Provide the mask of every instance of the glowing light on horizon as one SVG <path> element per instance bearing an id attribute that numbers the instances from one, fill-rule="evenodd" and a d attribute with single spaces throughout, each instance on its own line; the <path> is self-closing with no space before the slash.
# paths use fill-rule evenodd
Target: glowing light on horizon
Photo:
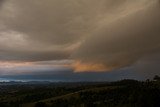
<path id="1" fill-rule="evenodd" d="M 73 66 L 75 72 L 104 72 L 112 70 L 110 69 L 112 68 L 107 68 L 106 66 L 102 64 L 98 64 L 97 62 L 97 64 L 87 63 L 82 63 L 79 61 L 75 62 L 72 66 Z"/>

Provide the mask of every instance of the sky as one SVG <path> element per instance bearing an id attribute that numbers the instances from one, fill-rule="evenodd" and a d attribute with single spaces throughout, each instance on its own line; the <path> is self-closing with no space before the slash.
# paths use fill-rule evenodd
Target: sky
<path id="1" fill-rule="evenodd" d="M 39 79 L 44 80 L 49 79 L 59 81 L 113 81 L 128 78 L 142 80 L 149 78 L 153 78 L 154 75 L 160 75 L 160 4 L 160 0 L 0 0 L 0 78 L 29 79 Z"/>

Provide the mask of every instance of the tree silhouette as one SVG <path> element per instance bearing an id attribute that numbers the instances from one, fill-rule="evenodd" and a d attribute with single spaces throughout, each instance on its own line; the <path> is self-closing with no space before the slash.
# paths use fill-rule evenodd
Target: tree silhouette
<path id="1" fill-rule="evenodd" d="M 155 76 L 153 79 L 153 80 L 158 81 L 160 81 L 160 76 L 156 75 Z"/>

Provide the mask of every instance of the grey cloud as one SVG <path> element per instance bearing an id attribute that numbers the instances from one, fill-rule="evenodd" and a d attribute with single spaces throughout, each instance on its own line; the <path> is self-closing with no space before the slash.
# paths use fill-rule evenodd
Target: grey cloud
<path id="1" fill-rule="evenodd" d="M 82 62 L 80 63 L 90 63 L 94 65 L 95 64 L 100 63 L 105 64 L 106 68 L 115 69 L 131 65 L 132 64 L 139 60 L 140 58 L 155 52 L 156 51 L 160 51 L 160 29 L 160 20 L 159 22 L 160 16 L 160 6 L 157 1 L 149 6 L 143 8 L 136 11 L 132 13 L 128 13 L 128 14 L 105 26 L 93 33 L 93 35 L 89 36 L 81 46 L 74 54 L 72 57 L 78 60 Z"/>
<path id="2" fill-rule="evenodd" d="M 96 22 L 108 12 L 109 14 L 114 13 L 122 6 L 120 5 L 126 1 L 124 0 L 115 1 L 109 0 L 108 1 L 104 0 L 99 1 L 97 0 L 67 0 L 69 1 L 63 0 L 40 0 L 42 1 L 36 0 L 14 0 L 10 1 L 6 1 L 3 7 L 0 11 L 0 37 L 1 35 L 0 44 L 0 49 L 2 50 L 1 59 L 14 60 L 18 59 L 27 60 L 33 59 L 34 60 L 46 60 L 50 59 L 52 60 L 60 58 L 61 59 L 69 57 L 73 50 L 69 50 L 68 48 L 73 46 L 85 39 L 95 28 L 98 24 Z"/>
<path id="3" fill-rule="evenodd" d="M 146 56 L 142 58 L 134 64 L 133 64 L 129 70 L 135 71 L 134 72 L 134 73 L 140 75 L 141 77 L 148 78 L 152 78 L 156 75 L 160 75 L 160 71 L 159 73 L 160 67 L 159 65 L 160 61 L 160 52 L 155 53 L 157 54 L 153 53 L 149 55 L 151 56 Z"/>
<path id="4" fill-rule="evenodd" d="M 60 0 L 56 0 L 50 1 L 52 0 L 43 1 L 39 2 L 39 0 L 33 0 L 35 1 L 30 0 L 24 1 L 26 0 L 16 0 L 10 2 L 10 8 L 4 8 L 4 11 L 10 12 L 14 16 L 12 17 L 8 17 L 2 16 L 3 19 L 4 17 L 4 23 L 8 29 L 10 29 L 18 31 L 24 33 L 28 35 L 28 39 L 32 41 L 32 40 L 40 42 L 51 43 L 54 45 L 60 45 L 74 43 L 72 42 L 77 41 L 77 38 L 80 38 L 83 33 L 86 32 L 87 28 L 85 27 L 89 26 L 88 23 L 82 21 L 86 18 L 86 20 L 88 16 L 85 16 L 85 12 L 86 11 L 81 10 L 83 7 L 77 2 L 79 1 L 75 2 L 73 0 L 67 1 L 67 2 L 63 0 L 59 1 Z"/>
<path id="5" fill-rule="evenodd" d="M 0 0 L 0 8 L 2 6 L 5 0 Z"/>
<path id="6" fill-rule="evenodd" d="M 62 50 L 63 51 L 44 51 L 38 52 L 30 51 L 32 52 L 28 51 L 20 51 L 8 50 L 10 51 L 6 51 L 0 52 L 0 57 L 1 61 L 46 61 L 54 59 L 54 60 L 58 60 L 67 59 L 70 55 L 71 54 L 67 52 Z"/>
<path id="7" fill-rule="evenodd" d="M 119 68 L 127 66 L 132 64 L 138 61 L 141 57 L 149 55 L 152 53 L 156 53 L 159 52 L 160 42 L 160 20 L 160 6 L 158 0 L 113 0 L 53 0 L 9 0 L 11 1 L 0 2 L 3 5 L 0 11 L 0 60 L 7 61 L 37 61 L 60 60 L 70 60 L 81 61 L 81 63 L 90 63 L 94 64 L 99 63 L 109 68 Z"/>

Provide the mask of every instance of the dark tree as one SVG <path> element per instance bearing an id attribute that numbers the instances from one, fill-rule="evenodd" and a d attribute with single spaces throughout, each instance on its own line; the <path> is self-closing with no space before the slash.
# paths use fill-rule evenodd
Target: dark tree
<path id="1" fill-rule="evenodd" d="M 153 80 L 158 81 L 160 81 L 160 76 L 156 75 L 155 76 L 153 79 Z"/>

